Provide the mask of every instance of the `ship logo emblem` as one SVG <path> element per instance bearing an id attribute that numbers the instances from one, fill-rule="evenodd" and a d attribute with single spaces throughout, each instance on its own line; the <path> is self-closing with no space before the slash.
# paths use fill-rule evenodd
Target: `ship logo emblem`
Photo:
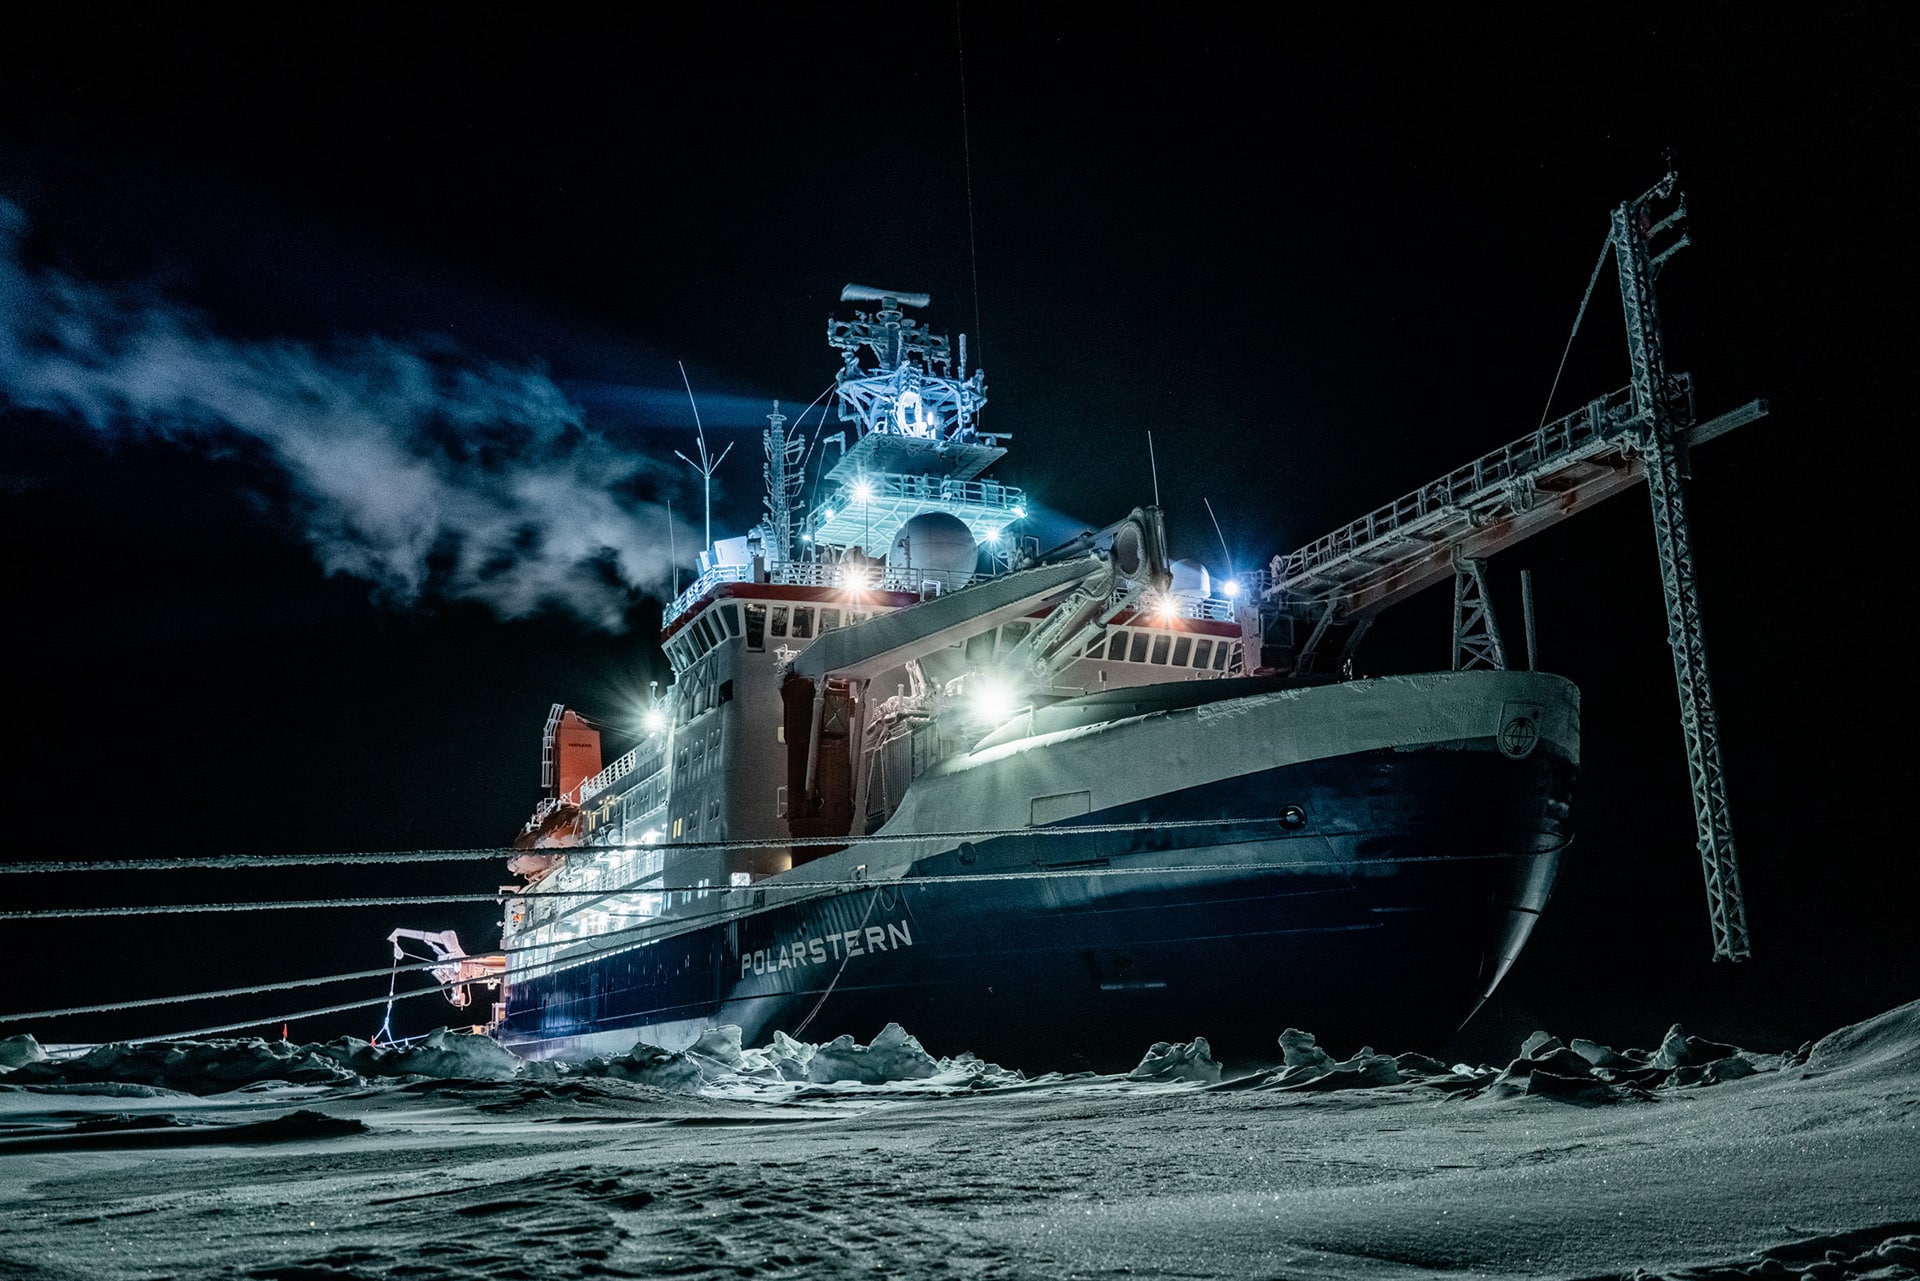
<path id="1" fill-rule="evenodd" d="M 1522 759 L 1531 754 L 1538 742 L 1540 735 L 1538 723 L 1539 709 L 1529 706 L 1509 705 L 1506 716 L 1497 736 L 1497 744 L 1500 751 L 1510 759 Z"/>

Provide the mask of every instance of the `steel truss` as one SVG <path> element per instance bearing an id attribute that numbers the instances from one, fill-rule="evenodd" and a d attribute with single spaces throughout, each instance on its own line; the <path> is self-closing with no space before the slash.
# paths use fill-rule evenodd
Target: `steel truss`
<path id="1" fill-rule="evenodd" d="M 1683 231 L 1657 256 L 1650 247 L 1655 237 L 1677 229 L 1685 216 L 1684 195 L 1666 217 L 1654 223 L 1650 207 L 1675 195 L 1676 176 L 1670 172 L 1655 188 L 1613 210 L 1611 238 L 1625 311 L 1638 442 L 1650 498 L 1703 872 L 1716 959 L 1743 960 L 1751 954 L 1748 927 L 1733 838 L 1716 713 L 1712 697 L 1684 486 L 1684 433 L 1692 421 L 1690 397 L 1680 394 L 1680 383 L 1668 376 L 1653 282 L 1663 262 L 1690 241 Z"/>

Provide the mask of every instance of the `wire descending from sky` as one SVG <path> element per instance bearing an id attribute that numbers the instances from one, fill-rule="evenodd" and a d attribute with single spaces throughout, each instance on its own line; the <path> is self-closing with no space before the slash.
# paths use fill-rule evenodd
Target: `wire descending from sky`
<path id="1" fill-rule="evenodd" d="M 30 265 L 22 249 L 28 221 L 20 207 L 0 199 L 0 401 L 76 418 L 109 439 L 158 438 L 213 454 L 248 439 L 263 449 L 289 481 L 295 520 L 325 571 L 366 580 L 384 600 L 405 607 L 430 596 L 475 600 L 510 618 L 558 607 L 596 626 L 618 629 L 636 595 L 663 594 L 672 578 L 665 507 L 627 497 L 666 473 L 655 459 L 611 442 L 587 426 L 582 411 L 541 370 L 481 360 L 442 341 L 365 337 L 321 346 L 288 340 L 250 341 L 222 335 L 204 315 L 139 289 L 101 285 Z"/>

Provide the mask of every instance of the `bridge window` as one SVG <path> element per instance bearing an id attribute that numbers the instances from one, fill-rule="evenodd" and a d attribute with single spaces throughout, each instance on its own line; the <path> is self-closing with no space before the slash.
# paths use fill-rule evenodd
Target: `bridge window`
<path id="1" fill-rule="evenodd" d="M 770 635 L 774 638 L 783 640 L 788 634 L 788 610 L 786 606 L 773 606 L 771 617 Z"/>
<path id="2" fill-rule="evenodd" d="M 984 663 L 992 658 L 995 633 L 991 629 L 969 638 L 965 647 L 965 658 L 969 663 L 979 662 Z"/>
<path id="3" fill-rule="evenodd" d="M 1209 639 L 1199 639 L 1196 645 L 1193 661 L 1193 667 L 1204 669 L 1209 666 L 1213 642 Z"/>
<path id="4" fill-rule="evenodd" d="M 814 610 L 810 607 L 794 607 L 792 619 L 792 637 L 796 639 L 811 639 L 813 632 Z"/>
<path id="5" fill-rule="evenodd" d="M 721 607 L 720 614 L 729 638 L 738 638 L 741 632 L 736 605 L 728 604 Z"/>
<path id="6" fill-rule="evenodd" d="M 1135 663 L 1142 663 L 1146 661 L 1148 652 L 1150 636 L 1146 631 L 1140 631 L 1132 634 L 1129 661 Z"/>
<path id="7" fill-rule="evenodd" d="M 1010 652 L 1028 635 L 1032 628 L 1032 624 L 1024 620 L 1017 620 L 1006 624 L 1000 629 L 999 652 L 1003 654 Z"/>
<path id="8" fill-rule="evenodd" d="M 749 603 L 744 606 L 746 643 L 748 649 L 754 651 L 763 651 L 767 609 L 763 604 Z"/>
<path id="9" fill-rule="evenodd" d="M 1214 670 L 1225 670 L 1231 647 L 1224 641 L 1216 646 L 1213 666 Z"/>
<path id="10" fill-rule="evenodd" d="M 822 634 L 838 628 L 841 624 L 841 611 L 836 608 L 822 608 L 820 616 L 820 630 Z"/>
<path id="11" fill-rule="evenodd" d="M 1171 664 L 1178 667 L 1186 667 L 1189 663 L 1192 641 L 1190 637 L 1182 636 L 1174 643 Z"/>
<path id="12" fill-rule="evenodd" d="M 1151 653 L 1151 663 L 1158 665 L 1163 665 L 1167 664 L 1172 637 L 1162 632 L 1154 637 Z"/>

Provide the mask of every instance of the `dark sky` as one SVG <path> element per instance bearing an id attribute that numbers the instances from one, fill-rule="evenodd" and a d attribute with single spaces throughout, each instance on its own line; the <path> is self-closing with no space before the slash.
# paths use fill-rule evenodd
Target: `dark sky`
<path id="1" fill-rule="evenodd" d="M 1534 427 L 1612 206 L 1679 165 L 1696 240 L 1660 280 L 1673 366 L 1692 371 L 1706 413 L 1764 394 L 1774 414 L 1701 452 L 1692 491 L 1702 588 L 1757 959 L 1712 965 L 1646 500 L 1633 493 L 1494 562 L 1511 632 L 1517 570 L 1535 571 L 1543 666 L 1578 681 L 1586 703 L 1580 836 L 1534 944 L 1460 1048 L 1494 1057 L 1533 1025 L 1620 1041 L 1655 1039 L 1671 1019 L 1772 1047 L 1920 994 L 1910 939 L 1917 878 L 1908 841 L 1902 493 L 1912 415 L 1914 29 L 1897 7 L 1601 9 L 1533 23 L 1309 26 L 1292 16 L 1200 19 L 1137 6 L 981 12 L 930 8 L 833 5 L 560 28 L 501 13 L 253 15 L 74 6 L 15 30 L 0 52 L 0 196 L 17 211 L 15 330 L 62 285 L 88 299 L 103 370 L 130 332 L 185 342 L 188 359 L 370 385 L 418 362 L 449 387 L 551 385 L 580 410 L 553 449 L 592 433 L 612 453 L 596 498 L 643 522 L 671 499 L 685 534 L 700 491 L 670 452 L 693 443 L 676 361 L 685 361 L 715 443 L 738 442 L 715 491 L 716 531 L 745 528 L 759 505 L 756 418 L 766 400 L 804 406 L 833 376 L 822 324 L 847 280 L 932 292 L 937 327 L 967 331 L 990 382 L 990 423 L 1015 438 L 1000 474 L 1053 510 L 1102 524 L 1152 496 L 1145 433 L 1152 431 L 1175 551 L 1220 562 L 1207 497 L 1241 568 L 1259 564 Z M 490 846 L 509 839 L 537 796 L 537 730 L 551 701 L 619 722 L 663 666 L 653 645 L 661 547 L 561 593 L 574 607 L 505 604 L 499 563 L 466 578 L 444 542 L 419 554 L 420 580 L 396 586 L 391 555 L 356 575 L 334 490 L 283 461 L 300 414 L 245 428 L 129 408 L 95 418 L 16 389 L 0 403 L 0 510 L 12 607 L 5 689 L 19 744 L 5 786 L 16 858 Z M 380 965 L 391 925 L 451 926 L 488 945 L 491 908 L 419 908 L 10 926 L 14 1009 Z M 421 872 L 4 881 L 7 902 L 31 904 L 491 890 L 498 866 L 449 864 Z M 1610 268 L 1553 403 L 1561 411 L 1627 380 Z M 1435 594 L 1388 616 L 1363 672 L 1445 665 L 1448 603 Z M 455 459 L 487 494 L 522 461 L 512 445 L 428 416 L 407 441 Z M 216 1017 L 202 1008 L 65 1028 L 74 1035 L 162 1031 Z M 359 1015 L 301 1031 L 370 1031 Z"/>

